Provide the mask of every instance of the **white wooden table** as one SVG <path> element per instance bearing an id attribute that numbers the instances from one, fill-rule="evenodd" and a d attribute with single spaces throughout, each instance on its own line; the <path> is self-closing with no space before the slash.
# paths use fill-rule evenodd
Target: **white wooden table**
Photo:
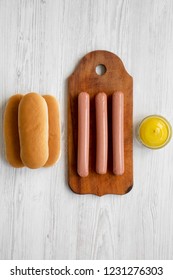
<path id="1" fill-rule="evenodd" d="M 163 149 L 156 151 L 147 150 L 137 143 L 134 137 L 134 189 L 125 196 L 108 195 L 101 197 L 90 195 L 81 196 L 73 193 L 69 188 L 67 182 L 67 79 L 81 58 L 90 51 L 100 49 L 112 51 L 121 57 L 128 72 L 134 77 L 134 135 L 136 126 L 139 120 L 149 114 L 162 114 L 173 124 L 173 0 L 148 0 L 144 1 L 134 0 L 36 0 L 0 0 L 0 133 L 0 259 L 173 259 L 173 142 Z M 2 131 L 2 125 L 4 106 L 8 98 L 16 92 L 25 93 L 33 91 L 43 93 L 49 93 L 56 96 L 60 102 L 61 120 L 61 157 L 58 163 L 54 167 L 46 169 L 30 170 L 26 168 L 20 169 L 14 169 L 7 164 L 4 157 L 4 147 Z"/>

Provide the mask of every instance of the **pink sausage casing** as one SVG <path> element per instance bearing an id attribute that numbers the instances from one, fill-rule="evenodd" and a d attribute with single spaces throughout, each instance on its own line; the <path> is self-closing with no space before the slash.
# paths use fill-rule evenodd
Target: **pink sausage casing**
<path id="1" fill-rule="evenodd" d="M 89 98 L 89 94 L 85 92 L 81 92 L 78 97 L 78 144 L 77 163 L 77 171 L 80 177 L 84 177 L 88 176 L 89 172 L 89 113 L 90 107 L 89 102 L 90 104 Z"/>
<path id="2" fill-rule="evenodd" d="M 108 148 L 108 129 L 107 110 L 107 96 L 106 94 L 102 92 L 97 94 L 95 99 L 96 111 L 96 172 L 99 174 L 105 174 L 107 171 Z"/>
<path id="3" fill-rule="evenodd" d="M 112 100 L 112 129 L 113 149 L 113 173 L 116 175 L 122 175 L 124 172 L 124 95 L 122 92 L 118 91 L 118 92 L 113 93 Z"/>

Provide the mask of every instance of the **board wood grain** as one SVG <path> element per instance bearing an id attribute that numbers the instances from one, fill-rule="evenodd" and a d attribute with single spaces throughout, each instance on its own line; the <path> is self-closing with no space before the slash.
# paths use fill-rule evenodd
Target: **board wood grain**
<path id="1" fill-rule="evenodd" d="M 127 193 L 132 189 L 133 183 L 133 92 L 132 77 L 127 72 L 120 58 L 114 54 L 107 51 L 100 50 L 91 52 L 83 57 L 79 64 L 73 73 L 69 78 L 68 85 L 68 168 L 68 179 L 69 185 L 74 192 L 81 194 L 95 194 L 100 196 L 106 194 L 123 194 Z M 80 177 L 77 173 L 77 145 L 78 141 L 77 137 L 78 133 L 78 127 L 77 123 L 78 117 L 78 97 L 79 93 L 85 91 L 90 95 L 90 124 L 89 173 L 88 177 Z M 117 176 L 113 174 L 112 157 L 112 94 L 117 91 L 122 91 L 124 94 L 124 142 L 125 164 L 125 171 L 123 175 Z M 95 95 L 100 92 L 105 92 L 108 100 L 108 166 L 107 173 L 100 175 L 95 172 L 96 159 L 96 138 L 95 107 Z M 107 71 L 102 75 L 98 75 L 95 68 L 99 65 L 103 65 Z"/>

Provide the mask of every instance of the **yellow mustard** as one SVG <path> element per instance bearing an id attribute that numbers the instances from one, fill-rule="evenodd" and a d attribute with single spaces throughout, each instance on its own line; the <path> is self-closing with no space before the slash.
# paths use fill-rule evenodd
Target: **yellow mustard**
<path id="1" fill-rule="evenodd" d="M 142 144 L 149 148 L 154 149 L 158 149 L 163 147 L 170 141 L 172 134 L 172 129 L 170 123 L 163 117 L 159 115 L 151 115 L 143 119 L 139 126 L 138 131 L 138 137 Z"/>

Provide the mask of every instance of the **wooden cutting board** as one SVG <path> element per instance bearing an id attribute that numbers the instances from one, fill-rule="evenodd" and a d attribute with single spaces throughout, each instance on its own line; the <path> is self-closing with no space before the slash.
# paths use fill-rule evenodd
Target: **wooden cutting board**
<path id="1" fill-rule="evenodd" d="M 132 189 L 133 183 L 133 112 L 133 82 L 132 78 L 126 71 L 122 62 L 119 57 L 112 53 L 107 51 L 93 51 L 83 57 L 73 73 L 68 80 L 68 182 L 70 187 L 75 193 L 82 194 L 94 194 L 100 196 L 106 194 L 126 194 Z M 78 94 L 83 91 L 86 92 L 90 95 L 90 145 L 89 172 L 89 176 L 81 178 L 77 172 L 77 143 L 78 121 Z M 116 91 L 122 91 L 124 94 L 124 142 L 125 164 L 125 171 L 123 175 L 119 176 L 114 175 L 112 171 L 112 99 L 112 93 Z M 108 99 L 108 169 L 106 174 L 100 175 L 95 172 L 96 158 L 96 135 L 95 112 L 95 95 L 100 92 L 106 92 Z M 96 72 L 96 68 L 100 64 L 106 66 L 106 72 L 102 75 L 98 75 Z"/>

